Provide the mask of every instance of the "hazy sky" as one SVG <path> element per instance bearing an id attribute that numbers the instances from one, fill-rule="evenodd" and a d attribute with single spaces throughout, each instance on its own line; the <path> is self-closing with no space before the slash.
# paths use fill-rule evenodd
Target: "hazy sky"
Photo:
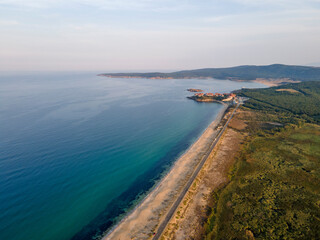
<path id="1" fill-rule="evenodd" d="M 268 64 L 273 63 L 306 64 L 320 61 L 320 0 L 0 0 L 0 70 L 102 70 L 106 71 L 121 70 L 167 70 L 230 66 L 246 64 Z"/>

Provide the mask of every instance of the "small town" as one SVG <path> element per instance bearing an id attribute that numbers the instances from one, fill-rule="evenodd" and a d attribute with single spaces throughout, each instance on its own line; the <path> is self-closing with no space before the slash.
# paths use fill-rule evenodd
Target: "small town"
<path id="1" fill-rule="evenodd" d="M 195 89 L 197 90 L 195 94 L 192 96 L 187 98 L 189 98 L 199 102 L 205 102 L 218 101 L 229 102 L 235 100 L 236 96 L 236 94 L 232 93 L 203 93 L 203 90 L 199 89 Z M 190 91 L 190 89 L 187 91 L 194 92 L 196 91 Z M 192 90 L 194 90 L 193 88 Z"/>

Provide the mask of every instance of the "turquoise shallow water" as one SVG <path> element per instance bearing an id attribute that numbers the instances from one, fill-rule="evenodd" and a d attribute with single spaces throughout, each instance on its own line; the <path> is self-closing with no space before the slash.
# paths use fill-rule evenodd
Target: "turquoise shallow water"
<path id="1" fill-rule="evenodd" d="M 31 239 L 40 240 L 94 239 L 116 222 L 118 216 L 123 214 L 137 202 L 138 196 L 142 196 L 159 180 L 161 176 L 184 151 L 190 146 L 216 116 L 221 108 L 220 104 L 200 104 L 185 98 L 191 93 L 185 92 L 186 88 L 201 88 L 215 92 L 226 92 L 243 87 L 258 87 L 262 85 L 251 83 L 243 83 L 215 80 L 157 80 L 135 79 L 113 79 L 98 77 L 91 73 L 35 73 L 15 74 L 5 73 L 0 76 L 0 239 L 13 240 Z"/>

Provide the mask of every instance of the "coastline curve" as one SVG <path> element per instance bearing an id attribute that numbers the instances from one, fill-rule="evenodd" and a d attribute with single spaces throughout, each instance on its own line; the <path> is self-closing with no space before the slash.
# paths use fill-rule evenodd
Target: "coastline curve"
<path id="1" fill-rule="evenodd" d="M 156 230 L 163 221 L 168 212 L 183 190 L 185 186 L 190 179 L 198 165 L 211 147 L 213 141 L 220 131 L 218 131 L 217 127 L 221 121 L 228 107 L 227 103 L 219 102 L 223 107 L 215 118 L 198 138 L 176 161 L 168 172 L 141 201 L 134 209 L 127 213 L 127 215 L 117 224 L 103 236 L 102 240 L 121 239 L 149 239 L 154 235 Z"/>

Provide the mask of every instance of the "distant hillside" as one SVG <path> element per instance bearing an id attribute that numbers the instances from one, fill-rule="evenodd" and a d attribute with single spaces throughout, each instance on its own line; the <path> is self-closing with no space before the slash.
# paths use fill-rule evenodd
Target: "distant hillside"
<path id="1" fill-rule="evenodd" d="M 220 79 L 243 80 L 256 80 L 257 78 L 268 79 L 287 79 L 295 81 L 320 81 L 320 67 L 301 66 L 297 66 L 277 64 L 272 65 L 264 66 L 259 66 L 249 65 L 226 68 L 209 68 L 193 70 L 188 70 L 169 73 L 152 72 L 148 73 L 108 73 L 100 74 L 100 76 L 116 77 L 141 78 L 149 78 L 160 79 L 173 78 L 177 79 L 192 78 L 213 78 Z"/>

